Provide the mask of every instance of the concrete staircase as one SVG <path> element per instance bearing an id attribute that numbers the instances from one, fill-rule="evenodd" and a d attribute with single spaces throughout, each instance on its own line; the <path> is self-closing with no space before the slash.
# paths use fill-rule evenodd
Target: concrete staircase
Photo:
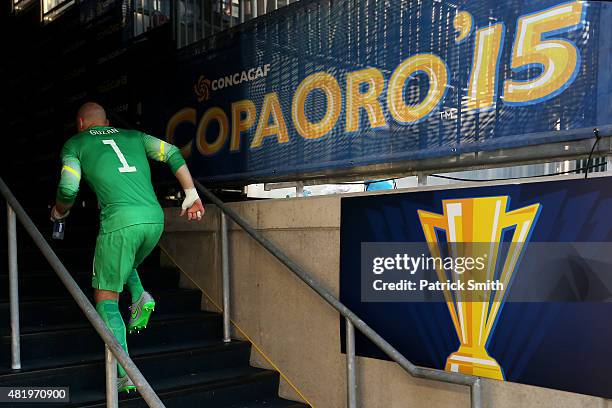
<path id="1" fill-rule="evenodd" d="M 222 315 L 200 311 L 201 292 L 179 288 L 179 271 L 159 268 L 159 253 L 153 253 L 139 270 L 144 287 L 155 296 L 157 307 L 148 328 L 139 334 L 127 335 L 130 355 L 167 407 L 242 407 L 297 408 L 305 405 L 277 397 L 279 377 L 278 373 L 251 367 L 249 361 L 251 345 L 242 341 L 222 342 Z M 22 229 L 18 227 L 19 255 L 22 370 L 13 372 L 10 367 L 10 332 L 5 219 L 2 220 L 0 243 L 0 386 L 70 386 L 70 404 L 48 404 L 44 406 L 81 407 L 105 407 L 104 345 L 60 281 Z M 76 208 L 68 219 L 65 241 L 51 242 L 58 255 L 86 294 L 91 294 L 91 269 L 96 233 L 97 211 Z M 46 209 L 28 211 L 45 236 L 50 236 L 50 226 Z M 147 407 L 146 403 L 135 392 L 120 397 L 120 407 Z M 125 292 L 119 303 L 127 322 L 129 299 Z M 37 407 L 41 405 L 20 402 L 19 407 Z"/>

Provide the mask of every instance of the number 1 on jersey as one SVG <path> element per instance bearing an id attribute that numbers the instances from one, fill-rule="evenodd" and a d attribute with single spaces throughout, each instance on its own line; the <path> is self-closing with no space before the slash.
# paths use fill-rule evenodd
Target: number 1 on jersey
<path id="1" fill-rule="evenodd" d="M 110 145 L 116 154 L 120 161 L 123 166 L 118 168 L 119 172 L 124 173 L 136 172 L 137 170 L 135 166 L 130 166 L 127 162 L 123 154 L 119 148 L 114 140 L 110 139 L 106 140 L 102 140 L 103 144 Z"/>

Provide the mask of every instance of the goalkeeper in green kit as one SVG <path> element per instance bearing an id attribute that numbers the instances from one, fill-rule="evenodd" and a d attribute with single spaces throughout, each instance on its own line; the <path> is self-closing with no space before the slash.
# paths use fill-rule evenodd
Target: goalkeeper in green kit
<path id="1" fill-rule="evenodd" d="M 146 328 L 155 304 L 153 297 L 143 289 L 136 268 L 156 246 L 164 228 L 164 215 L 154 192 L 147 158 L 166 162 L 186 193 L 182 206 L 181 216 L 186 214 L 189 220 L 201 220 L 205 210 L 194 187 L 192 178 L 179 149 L 172 145 L 139 131 L 119 129 L 109 126 L 105 111 L 100 105 L 89 102 L 80 107 L 77 116 L 77 127 L 79 132 L 65 143 L 61 153 L 62 167 L 55 205 L 50 213 L 53 221 L 66 217 L 75 200 L 82 177 L 97 195 L 101 208 L 101 224 L 94 255 L 92 283 L 97 311 L 127 353 L 126 327 L 118 307 L 118 298 L 125 284 L 129 288 L 132 301 L 130 319 L 127 329 L 130 333 Z M 136 388 L 122 367 L 118 364 L 118 390 L 127 392 Z"/>

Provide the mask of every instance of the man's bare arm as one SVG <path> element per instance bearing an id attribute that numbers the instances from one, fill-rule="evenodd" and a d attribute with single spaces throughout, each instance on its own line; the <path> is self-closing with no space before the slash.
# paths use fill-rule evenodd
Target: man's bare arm
<path id="1" fill-rule="evenodd" d="M 66 204 L 56 201 L 56 203 L 53 209 L 52 208 L 52 213 L 51 215 L 52 219 L 59 219 L 63 218 L 68 215 L 68 213 L 72 207 L 72 204 Z"/>
<path id="2" fill-rule="evenodd" d="M 192 177 L 188 168 L 186 164 L 184 164 L 176 171 L 175 176 L 179 182 L 183 190 L 194 189 L 194 183 Z"/>
<path id="3" fill-rule="evenodd" d="M 191 175 L 179 149 L 175 146 L 162 140 L 148 134 L 142 133 L 142 141 L 147 155 L 150 159 L 166 163 L 175 175 L 185 192 L 185 199 L 182 205 L 182 209 L 180 216 L 187 214 L 188 220 L 200 220 L 205 210 L 195 188 Z"/>

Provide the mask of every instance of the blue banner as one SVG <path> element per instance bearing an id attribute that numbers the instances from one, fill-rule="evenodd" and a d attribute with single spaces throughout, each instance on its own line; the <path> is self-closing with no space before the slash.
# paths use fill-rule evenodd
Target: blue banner
<path id="1" fill-rule="evenodd" d="M 412 362 L 421 366 L 610 398 L 612 394 L 608 372 L 612 362 L 611 283 L 612 259 L 609 254 L 612 243 L 612 193 L 610 177 L 420 191 L 416 192 L 343 198 L 341 203 L 340 300 Z M 483 269 L 506 287 L 492 285 L 480 287 L 476 297 L 467 300 L 458 287 L 429 284 L 420 288 L 431 292 L 429 300 L 400 302 L 392 296 L 381 298 L 363 297 L 363 260 L 372 261 L 363 252 L 376 243 L 386 243 L 387 259 L 365 266 L 382 278 L 391 271 L 411 281 L 411 273 L 400 269 L 402 259 L 388 251 L 397 252 L 401 242 L 406 247 L 422 246 L 413 260 L 424 262 L 441 254 L 440 248 L 468 247 L 469 254 L 479 256 Z M 376 358 L 386 358 L 379 349 L 362 335 L 357 335 L 356 348 L 358 355 Z M 545 297 L 563 301 L 541 301 L 523 298 L 529 288 L 542 288 Z M 545 262 L 534 262 L 542 255 L 529 256 L 529 246 L 550 249 Z M 485 242 L 505 245 L 488 245 L 485 251 L 473 251 L 471 245 L 481 246 Z M 409 290 L 408 284 L 392 285 L 391 290 Z"/>
<path id="2" fill-rule="evenodd" d="M 199 178 L 212 181 L 289 178 L 297 174 L 346 173 L 353 167 L 455 156 L 461 153 L 501 149 L 589 138 L 595 126 L 612 125 L 612 84 L 609 73 L 612 60 L 612 5 L 604 2 L 544 0 L 524 1 L 366 1 L 360 0 L 320 1 L 304 0 L 215 36 L 182 52 L 176 72 L 168 72 L 168 79 L 150 87 L 158 94 L 143 103 L 146 122 L 181 148 Z"/>

